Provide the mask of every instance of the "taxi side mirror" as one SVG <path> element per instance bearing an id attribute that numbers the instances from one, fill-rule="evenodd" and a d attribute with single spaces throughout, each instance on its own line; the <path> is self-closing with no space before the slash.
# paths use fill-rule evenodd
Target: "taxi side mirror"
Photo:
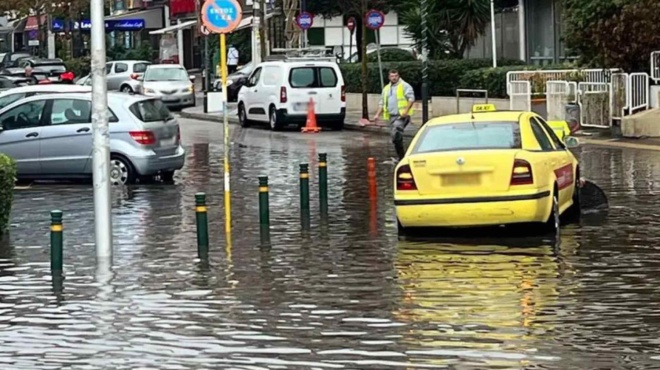
<path id="1" fill-rule="evenodd" d="M 571 136 L 567 136 L 564 141 L 567 148 L 575 148 L 579 146 L 580 144 L 579 140 L 577 137 Z"/>

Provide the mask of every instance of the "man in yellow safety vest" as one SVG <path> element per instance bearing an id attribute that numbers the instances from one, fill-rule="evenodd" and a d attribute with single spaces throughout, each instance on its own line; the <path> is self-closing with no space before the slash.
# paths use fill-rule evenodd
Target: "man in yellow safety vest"
<path id="1" fill-rule="evenodd" d="M 389 70 L 389 79 L 390 83 L 383 88 L 381 99 L 379 103 L 379 107 L 373 121 L 378 121 L 382 113 L 383 119 L 389 121 L 391 128 L 391 139 L 400 160 L 404 158 L 405 152 L 403 141 L 403 133 L 406 127 L 410 122 L 413 111 L 412 107 L 415 101 L 415 95 L 412 86 L 400 78 L 399 74 L 397 70 Z"/>

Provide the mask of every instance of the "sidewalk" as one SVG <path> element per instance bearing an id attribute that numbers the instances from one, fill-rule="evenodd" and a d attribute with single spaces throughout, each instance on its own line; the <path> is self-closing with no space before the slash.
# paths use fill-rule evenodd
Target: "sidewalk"
<path id="1" fill-rule="evenodd" d="M 584 144 L 604 147 L 636 149 L 645 150 L 660 151 L 660 138 L 641 138 L 637 139 L 627 138 L 613 138 L 609 131 L 593 130 L 586 130 L 584 131 L 578 131 L 575 135 Z M 353 111 L 347 112 L 345 123 L 345 129 L 366 132 L 371 132 L 375 134 L 390 135 L 390 130 L 385 122 L 376 125 L 372 124 L 367 126 L 363 126 L 358 123 L 361 118 L 361 111 Z M 203 106 L 199 106 L 183 109 L 180 114 L 184 118 L 223 123 L 224 119 L 222 113 L 203 113 Z M 229 124 L 238 124 L 238 112 L 236 107 L 236 103 L 230 103 L 228 108 L 229 120 Z M 404 136 L 411 138 L 415 136 L 420 127 L 420 122 L 413 122 L 405 129 Z"/>

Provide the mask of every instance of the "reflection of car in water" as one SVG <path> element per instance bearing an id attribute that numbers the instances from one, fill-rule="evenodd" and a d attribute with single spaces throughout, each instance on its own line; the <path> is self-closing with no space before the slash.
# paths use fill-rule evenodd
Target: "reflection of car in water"
<path id="1" fill-rule="evenodd" d="M 579 214 L 579 170 L 578 161 L 569 149 L 578 145 L 577 138 L 567 137 L 563 142 L 540 116 L 532 112 L 514 111 L 494 111 L 494 105 L 476 105 L 472 113 L 443 116 L 431 120 L 421 128 L 412 141 L 404 159 L 397 165 L 394 182 L 395 189 L 394 198 L 400 235 L 405 235 L 411 228 L 428 227 L 463 227 L 534 223 L 542 225 L 544 230 L 554 232 L 560 228 L 559 217 L 565 214 Z"/>
<path id="2" fill-rule="evenodd" d="M 520 248 L 513 248 L 500 245 L 482 245 L 430 244 L 399 242 L 397 255 L 394 261 L 403 298 L 393 313 L 398 321 L 411 324 L 405 335 L 405 342 L 431 349 L 466 349 L 489 351 L 500 349 L 514 349 L 521 352 L 531 330 L 538 331 L 550 330 L 554 327 L 545 320 L 538 320 L 539 313 L 556 304 L 558 297 L 558 277 L 568 267 L 558 264 L 553 246 L 545 245 L 535 246 L 525 245 Z M 573 239 L 564 237 L 562 249 L 570 251 L 577 244 Z"/>

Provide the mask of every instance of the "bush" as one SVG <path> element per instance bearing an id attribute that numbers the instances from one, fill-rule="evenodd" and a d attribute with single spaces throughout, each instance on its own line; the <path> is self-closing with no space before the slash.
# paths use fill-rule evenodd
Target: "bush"
<path id="1" fill-rule="evenodd" d="M 91 58 L 87 57 L 68 59 L 64 61 L 66 66 L 69 71 L 73 72 L 76 77 L 83 77 L 87 75 L 91 72 Z"/>
<path id="2" fill-rule="evenodd" d="M 575 68 L 574 66 L 562 65 L 530 66 L 526 65 L 521 66 L 508 66 L 493 68 L 484 68 L 468 71 L 460 77 L 459 88 L 474 89 L 484 89 L 488 90 L 489 97 L 496 98 L 507 98 L 506 76 L 509 71 L 533 70 L 566 69 L 571 69 Z M 545 82 L 541 80 L 537 80 L 533 78 L 529 81 L 532 83 L 532 90 L 538 92 L 540 88 L 544 91 Z"/>
<path id="3" fill-rule="evenodd" d="M 492 64 L 492 59 L 457 59 L 455 60 L 441 60 L 429 61 L 429 92 L 431 96 L 455 96 L 455 91 L 460 85 L 461 78 L 466 72 L 486 67 Z M 421 97 L 422 73 L 422 61 L 412 62 L 384 62 L 382 72 L 385 83 L 389 69 L 395 69 L 399 71 L 400 76 L 414 88 L 417 97 Z M 361 66 L 358 62 L 354 64 L 340 64 L 346 85 L 346 91 L 350 93 L 361 93 Z M 368 93 L 380 94 L 382 90 L 378 73 L 378 63 L 368 63 Z M 524 61 L 503 59 L 498 61 L 499 65 L 507 66 L 516 65 L 524 65 Z"/>
<path id="4" fill-rule="evenodd" d="M 389 48 L 387 49 L 382 49 L 380 53 L 382 62 L 413 62 L 418 59 L 410 52 L 406 50 L 402 49 Z M 367 61 L 370 63 L 378 63 L 378 52 L 373 52 L 367 55 Z"/>
<path id="5" fill-rule="evenodd" d="M 16 173 L 16 165 L 14 161 L 4 154 L 0 153 L 0 234 L 3 234 L 7 229 L 9 225 L 10 215 L 12 207 Z"/>

